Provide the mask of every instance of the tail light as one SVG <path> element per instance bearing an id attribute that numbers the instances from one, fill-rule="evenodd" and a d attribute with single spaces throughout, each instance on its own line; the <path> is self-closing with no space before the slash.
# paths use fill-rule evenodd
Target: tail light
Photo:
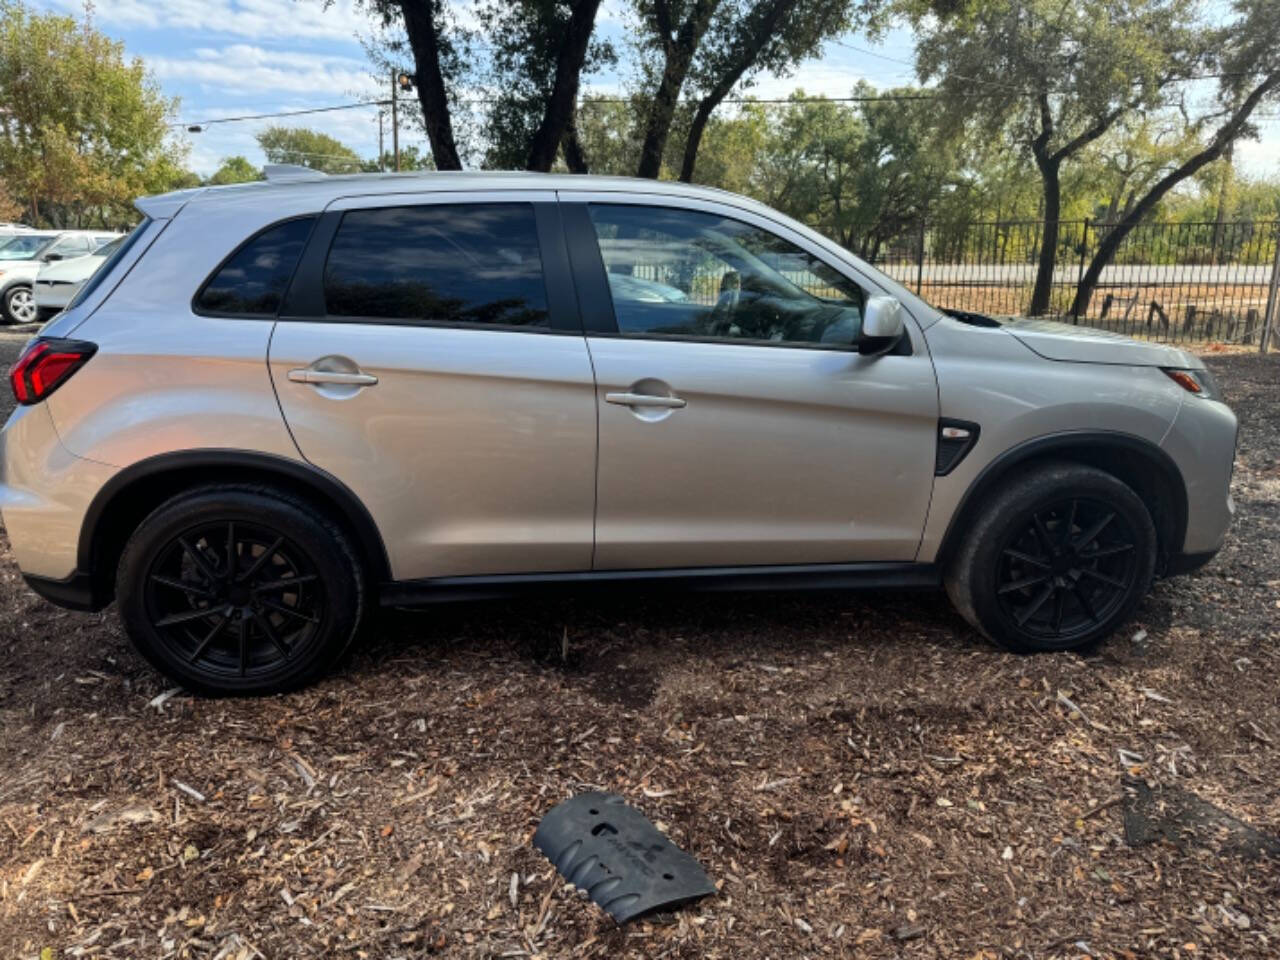
<path id="1" fill-rule="evenodd" d="M 9 378 L 15 398 L 19 404 L 27 405 L 39 403 L 65 382 L 94 355 L 98 347 L 90 342 L 53 338 L 41 338 L 33 341 L 26 347 L 10 371 Z"/>

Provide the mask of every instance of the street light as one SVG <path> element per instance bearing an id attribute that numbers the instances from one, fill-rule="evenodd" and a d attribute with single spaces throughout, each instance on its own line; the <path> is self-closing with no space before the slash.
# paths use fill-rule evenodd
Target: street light
<path id="1" fill-rule="evenodd" d="M 202 125 L 196 124 L 192 124 L 186 127 L 187 133 L 199 133 L 203 132 L 204 128 Z"/>

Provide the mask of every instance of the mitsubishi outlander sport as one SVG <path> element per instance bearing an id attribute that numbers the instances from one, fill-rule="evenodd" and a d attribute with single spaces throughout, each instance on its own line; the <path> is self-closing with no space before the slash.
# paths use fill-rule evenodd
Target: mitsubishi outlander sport
<path id="1" fill-rule="evenodd" d="M 189 689 L 210 694 L 251 694 L 293 688 L 318 678 L 344 654 L 366 609 L 597 583 L 677 583 L 697 589 L 945 587 L 960 614 L 987 637 L 1016 652 L 1072 649 L 1107 636 L 1132 615 L 1154 579 L 1203 565 L 1220 548 L 1229 524 L 1236 420 L 1198 358 L 1169 347 L 1042 321 L 1003 321 L 940 311 L 814 231 L 746 198 L 683 184 L 576 176 L 475 173 L 330 177 L 298 169 L 270 168 L 268 182 L 178 192 L 139 201 L 144 220 L 22 354 L 9 376 L 18 405 L 0 436 L 0 512 L 19 566 L 35 592 L 68 608 L 98 610 L 114 599 L 129 635 L 147 661 Z"/>

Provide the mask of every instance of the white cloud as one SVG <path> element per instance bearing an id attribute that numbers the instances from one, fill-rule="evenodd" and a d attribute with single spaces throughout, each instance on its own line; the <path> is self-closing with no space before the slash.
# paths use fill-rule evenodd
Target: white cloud
<path id="1" fill-rule="evenodd" d="M 279 40 L 320 39 L 348 41 L 371 28 L 371 19 L 356 7 L 354 0 L 336 0 L 326 9 L 323 0 L 94 0 L 94 20 L 101 26 L 188 30 L 236 35 L 261 41 L 266 38 Z M 77 16 L 83 12 L 83 0 L 51 0 L 51 4 Z"/>
<path id="2" fill-rule="evenodd" d="M 161 80 L 195 85 L 219 94 L 317 94 L 338 100 L 379 95 L 382 89 L 370 75 L 367 61 L 345 56 L 328 56 L 298 51 L 275 50 L 247 44 L 236 44 L 218 49 L 200 48 L 185 57 L 150 57 L 147 63 Z"/>

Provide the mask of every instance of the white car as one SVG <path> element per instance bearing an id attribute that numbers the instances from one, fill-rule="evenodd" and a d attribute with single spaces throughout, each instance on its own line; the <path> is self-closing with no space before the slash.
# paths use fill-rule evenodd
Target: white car
<path id="1" fill-rule="evenodd" d="M 120 235 L 115 233 L 84 231 L 43 231 L 17 235 L 0 247 L 0 323 L 28 323 L 37 320 L 37 310 L 32 291 L 33 284 L 41 268 L 48 263 L 86 256 Z"/>
<path id="2" fill-rule="evenodd" d="M 89 255 L 45 264 L 39 271 L 33 285 L 33 295 L 39 319 L 44 320 L 64 309 L 98 268 L 121 246 L 123 238 L 116 238 Z"/>

